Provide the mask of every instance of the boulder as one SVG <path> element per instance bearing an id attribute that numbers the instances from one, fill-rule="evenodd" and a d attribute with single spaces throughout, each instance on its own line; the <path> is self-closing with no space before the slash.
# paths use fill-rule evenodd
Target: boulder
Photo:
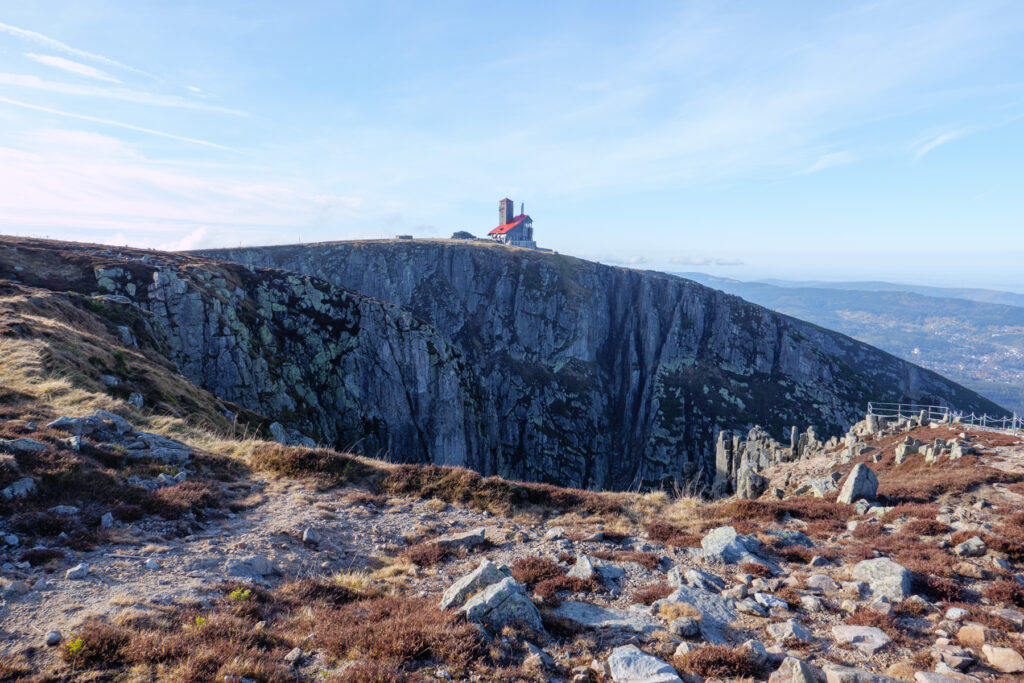
<path id="1" fill-rule="evenodd" d="M 808 663 L 802 660 L 788 656 L 783 661 L 781 665 L 769 678 L 769 683 L 818 683 L 821 676 L 820 670 Z"/>
<path id="2" fill-rule="evenodd" d="M 779 642 L 784 642 L 793 639 L 805 643 L 809 643 L 813 641 L 813 637 L 809 630 L 798 621 L 794 619 L 790 619 L 785 621 L 767 625 L 767 632 Z"/>
<path id="3" fill-rule="evenodd" d="M 450 548 L 473 548 L 485 544 L 485 527 L 479 527 L 472 530 L 443 536 L 434 540 L 435 543 Z"/>
<path id="4" fill-rule="evenodd" d="M 81 563 L 66 570 L 65 578 L 69 580 L 81 579 L 86 577 L 89 572 L 89 565 L 85 563 Z"/>
<path id="5" fill-rule="evenodd" d="M 955 554 L 962 557 L 979 557 L 983 555 L 987 552 L 987 547 L 984 541 L 979 536 L 974 536 L 957 545 L 953 549 Z"/>
<path id="6" fill-rule="evenodd" d="M 837 499 L 839 503 L 850 504 L 859 499 L 871 501 L 875 498 L 878 486 L 878 479 L 874 472 L 863 463 L 859 463 L 853 467 L 844 484 Z"/>
<path id="7" fill-rule="evenodd" d="M 527 595 L 524 587 L 510 576 L 498 582 L 490 585 L 468 599 L 461 609 L 468 621 L 481 623 L 496 631 L 512 624 L 520 624 L 537 631 L 543 631 L 540 612 Z"/>
<path id="8" fill-rule="evenodd" d="M 38 490 L 35 481 L 30 477 L 25 477 L 18 480 L 1 490 L 0 493 L 6 500 L 23 499 L 32 495 Z"/>
<path id="9" fill-rule="evenodd" d="M 899 679 L 858 669 L 851 667 L 838 665 L 829 663 L 824 668 L 824 675 L 826 683 L 902 683 Z"/>
<path id="10" fill-rule="evenodd" d="M 987 662 L 995 669 L 1004 673 L 1019 673 L 1024 672 L 1024 658 L 1020 653 L 1013 649 L 1008 647 L 998 647 L 987 644 L 982 646 L 982 652 Z"/>
<path id="11" fill-rule="evenodd" d="M 511 572 L 506 566 L 497 564 L 485 558 L 480 563 L 473 571 L 459 579 L 447 589 L 443 595 L 439 605 L 441 609 L 448 609 L 462 606 L 468 599 L 488 586 L 499 582 L 512 576 Z"/>
<path id="12" fill-rule="evenodd" d="M 247 556 L 249 557 L 228 560 L 224 570 L 226 575 L 242 578 L 259 578 L 277 573 L 277 569 L 273 565 L 266 557 L 260 556 Z"/>
<path id="13" fill-rule="evenodd" d="M 859 562 L 853 567 L 853 577 L 860 581 L 866 582 L 875 597 L 885 597 L 893 601 L 900 601 L 911 595 L 912 578 L 911 573 L 905 568 L 888 558 L 883 557 Z"/>
<path id="14" fill-rule="evenodd" d="M 661 622 L 650 614 L 648 610 L 635 608 L 626 610 L 600 606 L 578 601 L 563 601 L 553 612 L 554 616 L 565 620 L 581 629 L 594 629 L 627 631 L 646 634 L 650 634 L 663 629 Z"/>
<path id="15" fill-rule="evenodd" d="M 736 489 L 736 497 L 742 499 L 755 499 L 760 497 L 764 492 L 767 486 L 768 482 L 766 478 L 749 468 L 744 468 L 737 474 Z"/>
<path id="16" fill-rule="evenodd" d="M 0 439 L 0 452 L 6 452 L 15 455 L 29 455 L 45 451 L 48 446 L 36 440 L 28 438 L 17 438 L 12 440 Z"/>
<path id="17" fill-rule="evenodd" d="M 839 624 L 832 627 L 832 635 L 838 643 L 845 645 L 852 645 L 866 654 L 872 655 L 884 648 L 892 641 L 884 631 L 876 627 Z"/>
<path id="18" fill-rule="evenodd" d="M 608 666 L 612 680 L 616 683 L 682 683 L 682 680 L 673 668 L 665 662 L 640 650 L 633 645 L 625 645 L 615 649 L 609 657 Z"/>
<path id="19" fill-rule="evenodd" d="M 706 559 L 731 564 L 746 562 L 758 562 L 762 561 L 754 553 L 760 548 L 760 542 L 755 537 L 739 535 L 732 526 L 724 526 L 715 529 L 708 533 L 700 542 Z"/>

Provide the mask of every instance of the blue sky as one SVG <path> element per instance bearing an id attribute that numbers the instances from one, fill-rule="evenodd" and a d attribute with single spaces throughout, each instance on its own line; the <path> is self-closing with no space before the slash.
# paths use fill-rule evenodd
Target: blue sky
<path id="1" fill-rule="evenodd" d="M 395 235 L 447 236 L 457 229 L 483 234 L 496 224 L 498 198 L 525 201 L 541 245 L 614 264 L 679 271 L 698 270 L 738 278 L 880 279 L 1024 289 L 1024 7 L 1018 2 L 785 3 L 673 2 L 435 2 L 39 2 L 0 7 L 0 232 L 166 248 L 327 240 Z"/>

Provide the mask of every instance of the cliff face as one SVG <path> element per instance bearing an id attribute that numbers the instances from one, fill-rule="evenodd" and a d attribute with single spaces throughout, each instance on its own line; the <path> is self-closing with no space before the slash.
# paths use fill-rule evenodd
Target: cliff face
<path id="1" fill-rule="evenodd" d="M 114 322 L 124 344 L 152 344 L 194 383 L 227 400 L 280 421 L 324 443 L 411 462 L 433 462 L 481 468 L 480 454 L 487 451 L 474 381 L 459 352 L 422 321 L 398 307 L 351 292 L 307 276 L 271 271 L 252 272 L 240 266 L 173 254 L 24 240 L 17 245 L 0 240 L 0 277 L 51 291 L 71 291 L 104 298 L 84 300 L 85 307 Z"/>
<path id="2" fill-rule="evenodd" d="M 484 244 L 381 241 L 203 251 L 203 256 L 303 273 L 399 306 L 425 321 L 467 361 L 459 381 L 470 381 L 474 407 L 458 417 L 471 423 L 464 428 L 479 438 L 468 464 L 485 473 L 576 486 L 612 488 L 659 485 L 669 480 L 711 485 L 715 469 L 715 440 L 721 428 L 744 429 L 759 423 L 777 437 L 789 434 L 790 425 L 815 425 L 820 433 L 838 433 L 859 419 L 868 400 L 947 403 L 964 410 L 1002 412 L 998 406 L 937 375 L 854 340 L 768 310 L 686 280 L 662 274 L 609 267 L 564 256 Z M 445 421 L 451 417 L 440 418 L 447 433 L 459 430 Z"/>

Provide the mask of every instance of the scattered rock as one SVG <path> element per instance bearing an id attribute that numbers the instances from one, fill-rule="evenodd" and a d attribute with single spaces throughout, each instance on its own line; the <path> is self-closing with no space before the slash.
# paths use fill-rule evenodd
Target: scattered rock
<path id="1" fill-rule="evenodd" d="M 1014 649 L 1007 647 L 999 647 L 986 644 L 982 646 L 982 653 L 989 664 L 994 668 L 1004 673 L 1017 673 L 1024 672 L 1024 657 Z"/>
<path id="2" fill-rule="evenodd" d="M 448 609 L 462 606 L 470 597 L 478 593 L 488 586 L 499 582 L 512 576 L 511 572 L 506 566 L 497 564 L 488 559 L 484 558 L 474 570 L 461 578 L 445 591 L 440 602 L 441 609 Z"/>
<path id="3" fill-rule="evenodd" d="M 826 683 L 902 683 L 899 679 L 854 668 L 832 664 L 827 664 L 824 668 L 824 674 Z"/>
<path id="4" fill-rule="evenodd" d="M 874 472 L 863 463 L 859 463 L 853 467 L 844 484 L 837 499 L 839 503 L 851 504 L 857 499 L 874 500 L 878 486 L 878 479 Z"/>
<path id="5" fill-rule="evenodd" d="M 0 493 L 6 500 L 19 499 L 23 499 L 35 494 L 37 490 L 36 482 L 30 477 L 25 477 L 16 481 L 0 491 Z"/>
<path id="6" fill-rule="evenodd" d="M 113 527 L 114 521 L 112 513 L 108 512 L 102 515 L 101 520 L 101 528 L 109 528 Z"/>
<path id="7" fill-rule="evenodd" d="M 62 635 L 59 631 L 55 630 L 51 630 L 46 633 L 44 638 L 44 642 L 46 646 L 50 647 L 54 647 L 58 645 L 62 640 Z"/>
<path id="8" fill-rule="evenodd" d="M 303 656 L 303 652 L 301 648 L 295 647 L 284 657 L 284 661 L 293 668 L 297 666 Z"/>
<path id="9" fill-rule="evenodd" d="M 552 611 L 554 616 L 564 619 L 580 628 L 587 629 L 602 629 L 626 631 L 648 634 L 664 629 L 661 622 L 655 618 L 645 609 L 636 608 L 625 610 L 595 605 L 590 603 L 575 601 L 565 601 Z"/>
<path id="10" fill-rule="evenodd" d="M 320 543 L 321 539 L 320 533 L 315 529 L 311 527 L 306 527 L 302 533 L 301 539 L 304 544 L 313 545 Z"/>
<path id="11" fill-rule="evenodd" d="M 520 624 L 537 631 L 543 631 L 541 616 L 537 608 L 527 596 L 524 587 L 510 576 L 501 581 L 490 585 L 466 601 L 461 610 L 465 613 L 467 620 L 484 624 L 495 631 L 512 624 Z"/>
<path id="12" fill-rule="evenodd" d="M 433 542 L 452 549 L 457 548 L 473 548 L 485 544 L 485 527 L 480 527 L 469 531 L 443 536 L 434 540 Z"/>
<path id="13" fill-rule="evenodd" d="M 783 661 L 781 665 L 769 678 L 769 683 L 818 683 L 821 677 L 821 671 L 812 665 L 802 660 L 792 657 L 787 656 Z"/>
<path id="14" fill-rule="evenodd" d="M 754 553 L 760 548 L 760 542 L 755 537 L 739 535 L 732 526 L 724 526 L 715 529 L 708 533 L 700 542 L 706 559 L 731 564 L 746 562 L 762 562 Z"/>
<path id="15" fill-rule="evenodd" d="M 802 623 L 794 619 L 789 619 L 785 621 L 767 625 L 767 632 L 778 642 L 783 642 L 793 639 L 801 642 L 808 643 L 813 642 L 813 636 Z"/>
<path id="16" fill-rule="evenodd" d="M 66 570 L 65 579 L 72 580 L 85 578 L 89 573 L 90 566 L 85 563 L 80 563 Z"/>
<path id="17" fill-rule="evenodd" d="M 852 574 L 854 578 L 867 583 L 874 597 L 886 597 L 893 601 L 900 601 L 907 597 L 911 594 L 912 579 L 910 571 L 888 558 L 878 558 L 859 562 L 854 566 Z"/>
<path id="18" fill-rule="evenodd" d="M 884 648 L 892 641 L 884 631 L 876 627 L 838 624 L 832 627 L 832 635 L 838 643 L 852 645 L 868 655 L 872 655 Z"/>
<path id="19" fill-rule="evenodd" d="M 980 557 L 986 553 L 987 547 L 984 541 L 979 536 L 974 536 L 957 545 L 953 549 L 955 554 L 962 557 Z"/>
<path id="20" fill-rule="evenodd" d="M 688 617 L 683 617 L 672 620 L 669 624 L 669 632 L 673 635 L 683 638 L 694 638 L 700 634 L 700 630 L 698 622 L 692 618 Z"/>
<path id="21" fill-rule="evenodd" d="M 682 680 L 671 666 L 665 662 L 651 655 L 645 653 L 633 645 L 625 645 L 615 649 L 607 660 L 612 680 L 616 683 L 682 683 Z"/>

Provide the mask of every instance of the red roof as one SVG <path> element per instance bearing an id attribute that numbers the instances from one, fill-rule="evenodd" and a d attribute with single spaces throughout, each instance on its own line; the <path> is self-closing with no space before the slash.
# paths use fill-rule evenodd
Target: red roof
<path id="1" fill-rule="evenodd" d="M 514 217 L 512 221 L 503 225 L 501 225 L 490 231 L 490 235 L 501 234 L 506 234 L 525 220 L 529 219 L 529 215 L 521 214 L 521 215 Z"/>

